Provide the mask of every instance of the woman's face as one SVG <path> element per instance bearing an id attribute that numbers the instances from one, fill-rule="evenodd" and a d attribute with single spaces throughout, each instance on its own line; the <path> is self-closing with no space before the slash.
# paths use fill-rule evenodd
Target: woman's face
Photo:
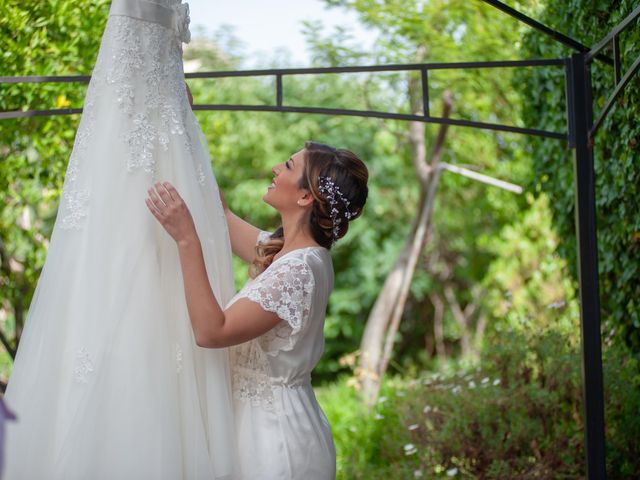
<path id="1" fill-rule="evenodd" d="M 283 211 L 294 209 L 298 206 L 298 201 L 309 192 L 305 189 L 300 189 L 298 185 L 303 174 L 304 170 L 304 164 L 306 160 L 304 150 L 300 150 L 283 163 L 276 164 L 271 170 L 274 176 L 272 184 L 268 188 L 262 200 L 282 212 Z"/>

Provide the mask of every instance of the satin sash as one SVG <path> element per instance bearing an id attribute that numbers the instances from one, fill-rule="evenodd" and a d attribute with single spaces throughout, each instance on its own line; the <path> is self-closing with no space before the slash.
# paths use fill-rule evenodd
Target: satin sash
<path id="1" fill-rule="evenodd" d="M 161 5 L 150 1 L 142 0 L 113 0 L 110 11 L 110 15 L 117 15 L 126 16 L 134 18 L 159 24 L 170 29 L 177 30 L 175 17 L 176 11 L 172 8 Z"/>

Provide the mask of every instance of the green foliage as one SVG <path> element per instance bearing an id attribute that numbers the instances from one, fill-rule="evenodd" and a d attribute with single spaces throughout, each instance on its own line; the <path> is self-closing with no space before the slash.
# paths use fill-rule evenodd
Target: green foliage
<path id="1" fill-rule="evenodd" d="M 484 280 L 487 294 L 483 301 L 492 316 L 491 329 L 497 331 L 508 329 L 515 329 L 525 332 L 541 331 L 552 327 L 556 331 L 561 332 L 577 344 L 579 328 L 575 320 L 579 315 L 579 308 L 576 300 L 575 283 L 568 274 L 566 263 L 557 253 L 560 241 L 552 226 L 552 211 L 547 197 L 543 194 L 534 199 L 532 194 L 528 194 L 529 208 L 523 212 L 520 218 L 504 228 L 498 238 L 488 247 L 495 252 L 496 259 L 491 265 Z"/>
<path id="2" fill-rule="evenodd" d="M 516 21 L 505 20 L 505 16 L 494 9 L 462 1 L 394 1 L 345 0 L 326 2 L 356 12 L 363 23 L 380 34 L 372 52 L 364 52 L 355 47 L 345 48 L 345 34 L 341 31 L 324 33 L 315 25 L 309 25 L 307 34 L 317 63 L 324 65 L 372 64 L 511 59 L 519 57 L 519 43 L 524 30 Z M 527 208 L 526 198 L 444 171 L 435 202 L 432 235 L 414 278 L 394 352 L 398 361 L 391 366 L 398 371 L 416 361 L 429 362 L 434 353 L 428 344 L 433 335 L 433 307 L 429 298 L 432 293 L 441 294 L 443 282 L 424 266 L 430 262 L 436 272 L 452 271 L 449 280 L 463 309 L 476 302 L 477 290 L 492 262 L 503 254 L 490 248 L 503 227 L 518 218 L 518 211 Z M 372 157 L 370 162 L 376 187 L 384 185 L 383 196 L 372 195 L 368 209 L 375 209 L 375 228 L 380 239 L 376 250 L 368 250 L 368 260 L 353 270 L 353 279 L 368 277 L 370 270 L 379 288 L 407 237 L 418 209 L 419 193 L 418 181 L 411 164 L 412 154 L 407 123 L 385 122 L 372 139 L 385 155 Z M 511 88 L 513 69 L 473 69 L 464 71 L 434 70 L 429 73 L 429 105 L 432 116 L 441 116 L 443 92 L 453 91 L 453 118 L 519 125 L 520 90 Z M 518 136 L 474 129 L 449 128 L 443 155 L 443 161 L 468 167 L 489 175 L 528 187 L 531 182 L 529 159 Z M 381 110 L 408 112 L 414 92 L 410 87 L 413 77 L 406 75 L 384 76 L 377 74 L 369 77 L 366 86 L 375 90 L 373 105 Z M 444 319 L 447 348 L 454 355 L 457 351 L 461 333 L 448 308 Z M 438 129 L 437 125 L 427 125 L 425 134 L 427 153 L 433 145 Z M 400 202 L 387 194 L 391 190 L 404 193 Z M 381 173 L 379 162 L 394 167 Z"/>
<path id="3" fill-rule="evenodd" d="M 601 286 L 601 298 L 606 337 L 622 338 L 637 352 L 640 348 L 640 219 L 635 210 L 640 201 L 640 178 L 638 142 L 640 138 L 640 125 L 637 120 L 640 112 L 640 78 L 636 75 L 595 136 L 595 161 L 599 267 Z M 576 276 L 576 243 L 574 220 L 574 203 L 573 172 L 571 153 L 562 143 L 547 141 L 531 141 L 528 147 L 534 159 L 534 172 L 539 191 L 547 192 L 554 211 L 554 227 L 563 241 L 558 248 Z M 595 44 L 638 5 L 632 0 L 603 1 L 572 0 L 567 2 L 548 2 L 537 18 L 544 23 L 589 45 Z M 523 116 L 525 123 L 531 127 L 559 131 L 566 131 L 565 113 L 563 107 L 564 77 L 562 69 L 537 69 L 521 76 L 516 83 L 526 85 L 531 101 L 524 105 Z M 529 57 L 561 58 L 569 56 L 573 52 L 538 34 L 531 33 L 524 37 L 523 50 Z M 595 116 L 612 91 L 613 69 L 596 60 L 592 66 Z M 640 52 L 640 29 L 635 23 L 620 37 L 624 68 L 628 68 Z M 555 110 L 547 107 L 553 104 L 559 105 Z M 604 53 L 611 57 L 611 50 L 605 49 Z"/>
<path id="4" fill-rule="evenodd" d="M 507 334 L 492 335 L 479 368 L 468 370 L 451 370 L 417 377 L 388 379 L 384 382 L 381 399 L 370 413 L 357 400 L 357 394 L 346 380 L 318 389 L 318 399 L 330 422 L 336 444 L 339 479 L 438 478 L 550 478 L 557 479 L 582 478 L 584 474 L 584 458 L 581 381 L 579 351 L 560 332 L 552 331 L 529 335 L 513 330 Z M 604 360 L 606 378 L 610 378 L 605 389 L 607 424 L 607 468 L 609 479 L 633 478 L 640 470 L 637 441 L 640 430 L 636 407 L 640 404 L 640 389 L 624 388 L 624 384 L 637 386 L 640 381 L 636 362 L 617 346 L 607 351 Z"/>

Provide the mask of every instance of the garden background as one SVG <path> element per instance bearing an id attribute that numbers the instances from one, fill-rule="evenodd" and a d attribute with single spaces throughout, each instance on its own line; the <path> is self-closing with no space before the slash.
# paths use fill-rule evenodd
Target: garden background
<path id="1" fill-rule="evenodd" d="M 278 219 L 261 198 L 271 178 L 270 167 L 288 157 L 309 139 L 351 149 L 367 162 L 370 170 L 370 196 L 364 214 L 332 251 L 336 276 L 325 327 L 326 351 L 313 376 L 318 397 L 331 423 L 337 447 L 339 478 L 580 478 L 585 476 L 579 321 L 574 224 L 572 151 L 561 141 L 453 127 L 446 134 L 439 160 L 522 186 L 520 195 L 447 172 L 441 174 L 426 240 L 411 283 L 398 331 L 391 334 L 393 352 L 378 395 L 363 401 L 362 337 L 377 302 L 384 302 L 383 286 L 413 234 L 425 192 L 424 172 L 440 127 L 406 122 L 330 116 L 244 112 L 196 112 L 207 139 L 216 176 L 233 211 L 262 228 L 275 229 Z M 640 476 L 640 220 L 636 207 L 640 204 L 640 82 L 636 76 L 599 133 L 595 151 L 608 471 L 610 479 Z M 379 36 L 374 48 L 364 52 L 344 28 L 328 30 L 313 20 L 301 25 L 313 53 L 313 66 L 332 66 L 567 57 L 572 52 L 481 2 L 457 0 L 326 0 L 334 8 L 353 10 Z M 45 257 L 79 115 L 1 121 L 0 135 L 0 379 L 6 384 L 27 312 Z M 0 1 L 0 76 L 91 74 L 109 9 L 108 0 Z M 430 110 L 439 115 L 450 101 L 452 117 L 560 131 L 566 130 L 563 69 L 546 68 L 436 71 L 430 73 Z M 410 113 L 419 109 L 420 81 L 405 72 L 286 77 L 283 89 L 287 104 L 383 110 Z M 634 1 L 571 0 L 517 0 L 509 5 L 590 46 L 635 8 Z M 0 110 L 81 107 L 85 84 L 0 85 Z M 244 51 L 231 30 L 197 33 L 185 50 L 185 66 L 192 71 L 231 70 L 241 65 Z M 196 103 L 271 103 L 274 93 L 271 79 L 189 80 Z M 594 64 L 594 108 L 601 107 L 611 89 L 611 67 Z M 631 28 L 620 40 L 623 56 L 631 61 L 640 53 L 640 28 Z M 264 61 L 264 68 L 289 67 L 286 52 L 276 52 Z M 237 285 L 246 279 L 246 266 L 236 259 Z"/>

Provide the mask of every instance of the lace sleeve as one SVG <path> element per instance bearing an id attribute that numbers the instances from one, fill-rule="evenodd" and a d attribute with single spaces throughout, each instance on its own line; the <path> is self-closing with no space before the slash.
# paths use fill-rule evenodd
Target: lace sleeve
<path id="1" fill-rule="evenodd" d="M 315 283 L 312 271 L 306 263 L 299 259 L 283 259 L 269 268 L 254 280 L 242 296 L 257 303 L 265 310 L 276 314 L 283 320 L 277 326 L 259 338 L 260 344 L 265 352 L 271 355 L 275 355 L 280 351 L 288 351 L 293 348 L 299 336 L 304 330 L 309 318 Z"/>

